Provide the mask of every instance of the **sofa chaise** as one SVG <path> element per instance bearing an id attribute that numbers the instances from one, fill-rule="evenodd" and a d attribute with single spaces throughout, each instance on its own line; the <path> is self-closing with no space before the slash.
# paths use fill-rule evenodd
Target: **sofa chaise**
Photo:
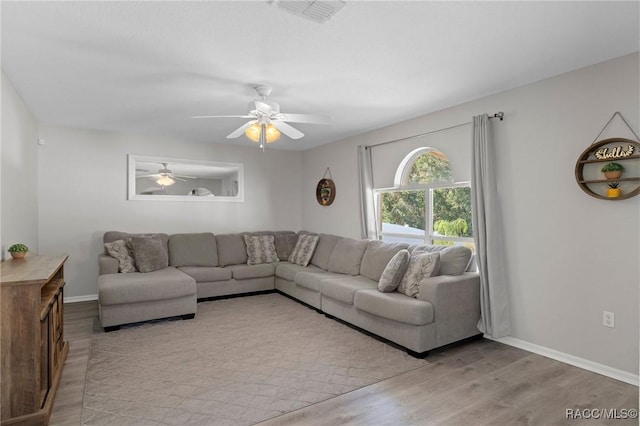
<path id="1" fill-rule="evenodd" d="M 150 272 L 120 272 L 120 260 L 108 254 L 107 250 L 99 257 L 100 273 L 98 281 L 100 322 L 107 332 L 124 324 L 177 316 L 193 318 L 197 309 L 197 302 L 216 298 L 270 292 L 279 292 L 329 316 L 402 347 L 414 356 L 424 356 L 429 350 L 478 335 L 477 323 L 480 316 L 480 295 L 479 274 L 469 271 L 471 251 L 463 247 L 413 245 L 346 238 L 334 235 L 287 231 L 228 234 L 197 233 L 193 234 L 133 234 L 111 231 L 104 234 L 104 245 L 152 237 L 159 240 L 167 258 L 165 266 Z M 387 265 L 404 249 L 410 253 L 439 252 L 439 274 L 422 278 L 414 298 L 397 291 L 385 292 L 379 291 L 379 283 Z M 246 236 L 271 236 L 278 261 L 254 264 L 247 254 Z M 307 265 L 288 262 L 300 236 L 312 236 L 316 243 Z"/>

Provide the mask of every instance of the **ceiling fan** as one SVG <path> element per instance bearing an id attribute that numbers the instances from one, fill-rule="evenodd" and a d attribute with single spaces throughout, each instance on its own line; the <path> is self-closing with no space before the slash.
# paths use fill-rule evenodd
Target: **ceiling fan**
<path id="1" fill-rule="evenodd" d="M 264 149 L 266 143 L 270 143 L 279 139 L 282 132 L 292 139 L 301 139 L 305 134 L 287 123 L 331 124 L 332 116 L 321 114 L 303 114 L 281 113 L 279 104 L 265 99 L 271 93 L 272 88 L 268 86 L 260 85 L 254 88 L 261 99 L 253 101 L 249 103 L 249 113 L 245 115 L 199 116 L 191 117 L 196 119 L 205 118 L 243 118 L 251 119 L 227 136 L 228 139 L 236 138 L 244 134 L 250 139 L 260 144 L 260 148 Z"/>
<path id="2" fill-rule="evenodd" d="M 153 178 L 157 184 L 161 185 L 162 189 L 163 189 L 167 186 L 173 185 L 177 180 L 179 181 L 186 182 L 186 179 L 197 179 L 193 176 L 175 174 L 172 170 L 168 169 L 168 163 L 159 163 L 163 165 L 163 168 L 158 170 L 158 172 L 154 174 L 136 176 L 139 178 Z"/>

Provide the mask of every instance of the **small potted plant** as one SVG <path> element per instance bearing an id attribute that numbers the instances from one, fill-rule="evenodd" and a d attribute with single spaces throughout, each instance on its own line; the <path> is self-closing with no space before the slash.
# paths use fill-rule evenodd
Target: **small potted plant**
<path id="1" fill-rule="evenodd" d="M 17 243 L 9 247 L 8 251 L 10 252 L 11 256 L 15 259 L 23 259 L 27 253 L 29 249 L 26 245 L 21 243 Z"/>
<path id="2" fill-rule="evenodd" d="M 613 182 L 608 184 L 609 188 L 607 191 L 607 196 L 610 198 L 617 198 L 621 196 L 622 194 L 621 190 L 619 187 L 619 182 Z"/>
<path id="3" fill-rule="evenodd" d="M 621 178 L 620 177 L 625 170 L 624 166 L 620 164 L 615 162 L 611 162 L 603 166 L 601 170 L 605 176 L 608 180 Z"/>

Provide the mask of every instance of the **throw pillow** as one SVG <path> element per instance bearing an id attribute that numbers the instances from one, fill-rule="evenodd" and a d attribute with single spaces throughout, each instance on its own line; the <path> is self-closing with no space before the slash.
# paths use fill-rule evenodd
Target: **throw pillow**
<path id="1" fill-rule="evenodd" d="M 430 253 L 419 252 L 411 254 L 408 267 L 402 279 L 398 288 L 398 291 L 410 297 L 418 297 L 420 283 L 426 278 L 437 275 L 440 262 L 440 252 Z"/>
<path id="2" fill-rule="evenodd" d="M 288 260 L 289 262 L 303 266 L 307 267 L 313 255 L 313 254 L 319 239 L 319 235 L 300 234 L 297 241 L 293 251 Z"/>
<path id="3" fill-rule="evenodd" d="M 256 236 L 244 235 L 244 238 L 247 250 L 247 258 L 248 256 L 247 265 L 253 265 L 277 262 L 279 261 L 276 251 L 273 235 L 266 235 Z"/>
<path id="4" fill-rule="evenodd" d="M 429 245 L 424 245 L 416 248 L 412 253 L 425 252 L 433 253 L 438 251 L 440 254 L 440 269 L 438 273 L 441 275 L 462 275 L 467 269 L 471 260 L 472 254 L 472 250 L 465 246 L 451 246 Z"/>
<path id="5" fill-rule="evenodd" d="M 274 236 L 274 242 L 276 249 L 276 253 L 279 259 L 288 259 L 292 252 L 296 244 L 298 237 L 297 233 L 275 233 Z"/>
<path id="6" fill-rule="evenodd" d="M 381 292 L 393 292 L 398 288 L 408 266 L 410 258 L 410 254 L 408 250 L 402 249 L 395 254 L 388 263 L 381 276 L 378 285 L 378 290 Z"/>
<path id="7" fill-rule="evenodd" d="M 135 260 L 137 267 L 140 272 L 151 272 L 168 267 L 168 255 L 159 237 L 155 236 L 151 237 L 131 237 L 131 244 Z"/>
<path id="8" fill-rule="evenodd" d="M 108 254 L 118 260 L 119 264 L 119 272 L 124 273 L 136 272 L 137 271 L 131 247 L 128 241 L 124 240 L 117 240 L 112 242 L 103 244 Z"/>

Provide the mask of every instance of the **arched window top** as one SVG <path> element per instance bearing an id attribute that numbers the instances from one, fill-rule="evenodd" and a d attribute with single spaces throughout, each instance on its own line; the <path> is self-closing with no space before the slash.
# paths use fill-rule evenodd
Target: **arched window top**
<path id="1" fill-rule="evenodd" d="M 453 182 L 454 180 L 450 164 L 445 154 L 433 148 L 425 147 L 414 149 L 401 162 L 396 172 L 394 182 L 394 186 L 399 187 L 403 187 L 415 185 L 423 185 L 432 183 L 447 182 Z"/>

